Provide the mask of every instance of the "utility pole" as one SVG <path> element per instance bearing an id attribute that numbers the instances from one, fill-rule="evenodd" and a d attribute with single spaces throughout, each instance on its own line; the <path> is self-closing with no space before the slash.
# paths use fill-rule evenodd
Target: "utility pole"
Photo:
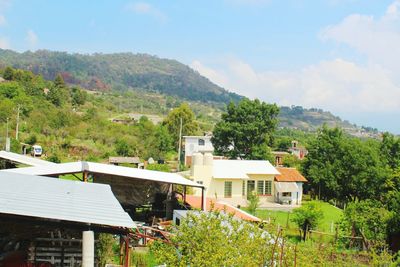
<path id="1" fill-rule="evenodd" d="M 15 138 L 18 142 L 19 123 L 19 117 L 20 109 L 20 105 L 18 105 L 17 109 L 17 113 L 16 128 L 16 133 Z"/>
<path id="2" fill-rule="evenodd" d="M 9 122 L 9 118 L 6 118 L 6 138 L 5 147 L 5 151 L 9 152 L 10 150 L 10 145 L 9 132 L 8 128 Z"/>
<path id="3" fill-rule="evenodd" d="M 182 131 L 182 127 L 183 121 L 182 123 L 182 118 L 180 118 L 180 126 L 179 137 L 178 152 L 178 165 L 177 169 L 179 173 L 180 169 L 180 165 L 181 153 L 181 145 Z"/>

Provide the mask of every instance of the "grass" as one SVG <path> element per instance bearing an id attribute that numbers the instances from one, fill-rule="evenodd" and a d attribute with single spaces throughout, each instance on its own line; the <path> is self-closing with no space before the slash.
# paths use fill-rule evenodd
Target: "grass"
<path id="1" fill-rule="evenodd" d="M 338 223 L 341 217 L 343 212 L 341 209 L 337 208 L 326 202 L 321 202 L 321 208 L 323 212 L 324 216 L 322 220 L 317 229 L 318 230 L 324 232 L 330 232 L 334 231 L 335 226 L 334 225 Z M 283 211 L 279 211 L 264 209 L 257 209 L 255 216 L 256 216 L 264 220 L 271 220 L 275 224 L 282 226 L 282 227 L 292 229 L 298 227 L 290 220 L 291 212 Z M 331 228 L 333 223 L 333 229 Z M 246 210 L 246 208 L 243 209 Z"/>

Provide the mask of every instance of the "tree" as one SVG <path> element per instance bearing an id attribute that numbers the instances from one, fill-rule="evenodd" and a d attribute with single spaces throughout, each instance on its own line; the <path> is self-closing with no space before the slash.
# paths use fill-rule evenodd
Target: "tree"
<path id="1" fill-rule="evenodd" d="M 3 78 L 6 80 L 13 80 L 14 76 L 14 72 L 15 72 L 13 68 L 8 66 L 8 67 L 5 68 L 3 74 Z"/>
<path id="2" fill-rule="evenodd" d="M 75 106 L 79 106 L 84 104 L 86 100 L 87 96 L 87 93 L 84 91 L 76 87 L 73 87 L 71 90 L 71 94 L 72 104 Z"/>
<path id="3" fill-rule="evenodd" d="M 251 214 L 255 215 L 257 207 L 258 209 L 260 202 L 260 201 L 259 197 L 256 191 L 253 191 L 249 194 L 248 199 L 248 210 Z"/>
<path id="4" fill-rule="evenodd" d="M 162 125 L 161 125 L 157 127 L 155 134 L 155 145 L 156 151 L 158 158 L 163 159 L 167 153 L 173 150 L 174 149 L 172 136 L 169 133 L 166 127 Z"/>
<path id="5" fill-rule="evenodd" d="M 182 118 L 182 135 L 193 135 L 199 133 L 199 126 L 195 119 L 195 115 L 187 103 L 182 103 L 179 107 L 172 110 L 168 115 L 163 122 L 163 125 L 166 126 L 171 136 L 174 141 L 175 148 L 177 148 L 179 144 L 179 135 L 181 120 Z"/>
<path id="6" fill-rule="evenodd" d="M 302 205 L 301 207 L 293 209 L 293 215 L 291 220 L 296 223 L 303 234 L 302 238 L 304 241 L 306 240 L 307 232 L 316 228 L 320 222 L 323 218 L 323 212 L 320 207 L 320 205 L 318 201 L 311 201 Z"/>
<path id="7" fill-rule="evenodd" d="M 244 99 L 236 105 L 234 103 L 230 103 L 227 108 L 227 112 L 222 114 L 222 120 L 216 124 L 213 133 L 212 142 L 217 153 L 221 154 L 234 159 L 239 157 L 243 159 L 262 159 L 271 158 L 269 151 L 269 147 L 273 142 L 273 135 L 278 122 L 277 117 L 280 109 L 274 104 L 269 104 L 255 100 Z"/>
<path id="8" fill-rule="evenodd" d="M 131 150 L 127 141 L 122 139 L 120 139 L 115 142 L 115 147 L 116 153 L 120 156 L 130 156 L 131 152 Z"/>
<path id="9" fill-rule="evenodd" d="M 61 74 L 57 74 L 57 75 L 54 80 L 54 86 L 60 88 L 65 88 L 66 86 L 66 85 L 63 78 Z"/>
<path id="10" fill-rule="evenodd" d="M 382 137 L 383 137 L 380 147 L 380 151 L 386 164 L 387 163 L 392 170 L 396 169 L 400 167 L 400 138 L 395 138 L 392 134 L 385 132 L 387 133 L 384 133 Z"/>
<path id="11" fill-rule="evenodd" d="M 340 223 L 341 230 L 344 231 L 345 235 L 359 236 L 363 236 L 377 248 L 380 249 L 384 248 L 387 240 L 389 230 L 389 223 L 392 218 L 392 213 L 387 210 L 380 202 L 373 200 L 364 200 L 366 201 L 353 202 L 349 203 L 344 211 L 344 215 Z"/>
<path id="12" fill-rule="evenodd" d="M 330 129 L 325 126 L 317 132 L 317 137 L 312 141 L 308 147 L 308 154 L 303 164 L 303 173 L 309 179 L 311 187 L 320 198 L 326 200 L 335 199 L 339 201 L 343 204 L 347 202 L 352 201 L 370 198 L 380 198 L 389 177 L 388 170 L 381 161 L 377 144 L 373 141 L 362 141 L 358 139 L 344 136 L 342 131 L 338 128 Z"/>
<path id="13" fill-rule="evenodd" d="M 262 229 L 256 224 L 232 218 L 233 217 L 216 211 L 205 213 L 192 211 L 188 213 L 187 217 L 172 231 L 174 235 L 171 238 L 172 244 L 166 244 L 162 242 L 154 242 L 151 246 L 151 250 L 159 264 L 167 264 L 167 266 L 255 266 L 267 266 L 270 262 L 271 252 L 273 248 L 273 238 L 269 233 Z"/>

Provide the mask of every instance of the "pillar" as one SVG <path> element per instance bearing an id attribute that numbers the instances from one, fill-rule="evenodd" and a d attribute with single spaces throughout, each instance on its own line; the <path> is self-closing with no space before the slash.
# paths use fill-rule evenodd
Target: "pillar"
<path id="1" fill-rule="evenodd" d="M 206 199 L 205 188 L 203 187 L 200 189 L 202 190 L 201 203 L 201 209 L 204 211 L 206 211 Z"/>
<path id="2" fill-rule="evenodd" d="M 95 245 L 94 238 L 94 232 L 92 231 L 83 231 L 82 236 L 82 267 L 94 267 L 94 257 L 95 259 L 94 250 L 94 243 Z"/>

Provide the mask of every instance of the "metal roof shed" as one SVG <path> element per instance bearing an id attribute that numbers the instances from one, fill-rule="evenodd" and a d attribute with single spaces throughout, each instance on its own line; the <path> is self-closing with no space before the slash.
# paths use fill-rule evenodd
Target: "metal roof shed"
<path id="1" fill-rule="evenodd" d="M 24 216 L 48 220 L 53 220 L 66 222 L 81 223 L 88 225 L 106 227 L 129 228 L 136 228 L 135 224 L 126 212 L 122 208 L 120 204 L 113 194 L 109 185 L 77 182 L 30 175 L 2 172 L 0 175 L 0 214 Z"/>

